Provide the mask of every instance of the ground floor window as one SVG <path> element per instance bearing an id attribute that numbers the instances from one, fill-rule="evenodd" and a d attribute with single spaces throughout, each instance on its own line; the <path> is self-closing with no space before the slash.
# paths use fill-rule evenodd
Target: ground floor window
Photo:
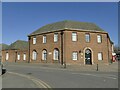
<path id="1" fill-rule="evenodd" d="M 18 52 L 17 56 L 17 60 L 20 60 L 20 54 Z"/>
<path id="2" fill-rule="evenodd" d="M 55 60 L 59 60 L 59 50 L 58 49 L 54 49 L 53 56 L 54 61 Z"/>
<path id="3" fill-rule="evenodd" d="M 9 58 L 9 54 L 10 53 L 6 52 L 6 60 L 10 59 Z"/>
<path id="4" fill-rule="evenodd" d="M 102 52 L 99 52 L 98 55 L 98 60 L 103 60 Z"/>
<path id="5" fill-rule="evenodd" d="M 47 60 L 47 52 L 48 51 L 44 50 L 42 52 L 42 60 Z"/>
<path id="6" fill-rule="evenodd" d="M 23 56 L 23 60 L 26 60 L 26 54 L 24 52 Z"/>
<path id="7" fill-rule="evenodd" d="M 77 52 L 73 52 L 72 55 L 72 60 L 78 60 L 78 57 Z"/>
<path id="8" fill-rule="evenodd" d="M 34 50 L 32 53 L 32 59 L 35 60 L 37 59 L 37 52 Z"/>

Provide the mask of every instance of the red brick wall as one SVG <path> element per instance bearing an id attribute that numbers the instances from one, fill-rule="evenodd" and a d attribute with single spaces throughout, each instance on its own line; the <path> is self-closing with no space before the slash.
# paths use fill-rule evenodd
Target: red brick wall
<path id="1" fill-rule="evenodd" d="M 108 39 L 107 37 L 107 33 L 90 32 L 86 32 L 70 31 L 72 30 L 68 31 L 69 30 L 65 31 L 64 32 L 63 38 L 64 36 L 63 42 L 64 40 L 63 45 L 64 49 L 63 50 L 64 54 L 63 52 L 64 62 L 65 60 L 67 64 L 84 64 L 85 62 L 84 58 L 85 56 L 84 52 L 86 48 L 87 48 L 91 49 L 92 53 L 92 64 L 103 63 L 108 64 L 108 54 L 111 54 L 111 52 L 108 53 L 108 48 L 112 49 L 110 48 L 112 47 L 108 47 L 108 44 L 110 44 L 110 42 L 107 43 Z M 33 39 L 31 39 L 35 36 L 31 36 L 30 43 L 30 62 L 36 62 L 34 63 L 38 62 L 39 63 L 43 62 L 48 63 L 53 63 L 53 53 L 54 48 L 58 48 L 60 53 L 61 51 L 61 43 L 60 32 L 57 33 L 59 33 L 58 38 L 59 36 L 59 39 L 57 43 L 54 43 L 54 33 L 49 33 L 41 35 L 37 35 L 36 38 L 37 38 L 37 42 L 34 46 L 32 43 L 33 43 Z M 42 61 L 42 50 L 45 49 L 47 50 L 47 59 L 46 61 Z M 72 58 L 72 53 L 73 51 L 77 51 L 78 53 L 78 59 L 77 61 L 73 61 Z M 78 37 L 77 42 L 72 42 L 72 32 L 77 32 L 77 39 Z M 37 60 L 32 60 L 32 51 L 35 50 L 37 51 Z M 85 33 L 89 33 L 90 35 L 90 42 L 88 43 L 86 43 L 85 38 Z M 103 54 L 103 59 L 102 61 L 98 61 L 98 52 L 102 52 Z M 99 35 L 97 34 L 102 35 L 102 43 L 99 44 L 97 41 L 97 35 Z M 47 43 L 45 44 L 42 43 L 43 37 L 43 35 L 46 35 L 47 37 Z M 60 54 L 60 60 L 61 58 L 61 52 Z M 81 50 L 81 53 L 78 52 Z M 50 51 L 52 54 L 49 54 Z"/>
<path id="2" fill-rule="evenodd" d="M 17 53 L 21 54 L 20 55 L 20 60 L 17 60 L 16 51 L 14 50 L 2 50 L 2 62 L 16 62 L 14 61 L 19 62 L 28 62 L 28 50 L 17 50 Z M 7 61 L 6 58 L 6 53 L 7 51 L 9 55 L 9 59 Z M 23 60 L 23 54 L 26 53 L 26 60 Z"/>
<path id="3" fill-rule="evenodd" d="M 37 63 L 35 62 L 41 63 L 42 62 L 47 63 L 45 62 L 53 63 L 54 62 L 53 58 L 53 52 L 55 48 L 58 48 L 60 53 L 61 51 L 61 47 L 60 42 L 61 44 L 60 32 L 58 32 L 58 42 L 54 43 L 54 33 L 50 33 L 41 35 L 37 35 L 36 37 L 36 41 L 37 41 L 35 45 L 33 43 L 33 38 L 34 36 L 31 37 L 30 42 L 30 62 L 34 62 Z M 47 51 L 47 60 L 46 61 L 42 60 L 42 53 L 43 49 L 46 49 Z M 32 54 L 33 50 L 36 50 L 37 52 L 37 60 L 32 60 Z M 46 35 L 47 39 L 47 43 L 44 44 L 43 41 L 43 35 Z M 60 58 L 61 60 L 61 55 Z M 50 54 L 51 52 L 52 54 Z"/>
<path id="4" fill-rule="evenodd" d="M 65 38 L 64 43 L 65 43 L 64 46 L 65 44 L 64 49 L 65 47 L 64 52 L 65 52 L 64 59 L 68 64 L 72 63 L 72 64 L 76 63 L 79 64 L 83 64 L 85 63 L 84 59 L 85 61 L 84 56 L 85 58 L 85 52 L 84 54 L 85 48 L 89 47 L 87 48 L 91 49 L 92 53 L 92 62 L 93 64 L 102 63 L 108 63 L 108 51 L 107 38 L 107 34 L 94 33 L 90 32 L 92 33 L 86 32 L 77 32 L 77 41 L 75 42 L 72 41 L 72 31 L 65 31 L 64 34 L 65 32 L 64 36 L 65 34 L 64 38 L 65 36 L 64 40 Z M 72 53 L 73 51 L 77 51 L 78 53 L 78 59 L 77 61 L 73 61 L 72 58 Z M 90 35 L 90 41 L 88 44 L 85 40 L 85 33 L 89 33 Z M 98 52 L 102 52 L 103 54 L 103 59 L 102 61 L 98 61 Z M 97 41 L 97 36 L 98 34 L 102 35 L 102 43 L 99 44 Z M 79 53 L 80 49 L 82 53 Z M 74 30 L 73 32 L 75 32 Z M 81 55 L 82 54 L 84 55 Z"/>

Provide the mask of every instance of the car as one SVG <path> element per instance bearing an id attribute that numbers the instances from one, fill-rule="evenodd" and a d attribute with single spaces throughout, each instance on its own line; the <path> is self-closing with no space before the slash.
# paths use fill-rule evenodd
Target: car
<path id="1" fill-rule="evenodd" d="M 0 75 L 2 75 L 6 73 L 6 69 L 3 64 L 4 63 L 0 62 Z"/>

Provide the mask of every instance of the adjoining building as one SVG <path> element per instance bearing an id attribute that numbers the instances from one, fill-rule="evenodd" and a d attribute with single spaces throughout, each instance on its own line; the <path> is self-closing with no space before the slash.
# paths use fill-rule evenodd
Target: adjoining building
<path id="1" fill-rule="evenodd" d="M 5 47 L 2 51 L 2 62 L 28 62 L 28 42 L 26 41 L 18 40 L 16 41 L 10 45 L 6 48 Z"/>
<path id="2" fill-rule="evenodd" d="M 50 24 L 46 25 L 35 31 L 29 35 L 28 34 L 29 42 L 29 59 L 28 57 L 29 62 L 42 63 L 58 63 L 62 64 L 66 63 L 67 64 L 83 64 L 87 65 L 98 64 L 108 64 L 111 62 L 112 58 L 112 44 L 109 36 L 108 33 L 103 30 L 99 27 L 93 23 L 84 22 L 72 21 L 67 20 L 63 21 L 57 22 Z"/>
<path id="3" fill-rule="evenodd" d="M 9 45 L 5 44 L 1 43 L 3 44 L 0 44 L 0 61 L 1 63 L 2 55 L 2 50 L 6 49 L 6 47 L 7 49 Z"/>

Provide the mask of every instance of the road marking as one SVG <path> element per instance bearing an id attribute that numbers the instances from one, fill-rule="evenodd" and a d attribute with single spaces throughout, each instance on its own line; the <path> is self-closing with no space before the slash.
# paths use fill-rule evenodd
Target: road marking
<path id="1" fill-rule="evenodd" d="M 26 75 L 13 72 L 6 72 L 8 73 L 16 75 L 27 78 L 31 80 L 38 85 L 39 88 L 45 88 L 48 90 L 52 90 L 52 89 L 48 84 L 43 81 L 32 76 L 30 76 Z M 41 87 L 41 86 L 42 86 L 43 87 Z"/>
<path id="2" fill-rule="evenodd" d="M 74 74 L 86 75 L 98 77 L 107 78 L 114 79 L 118 79 L 115 77 L 105 76 L 101 76 L 92 74 L 86 73 L 71 73 Z"/>

